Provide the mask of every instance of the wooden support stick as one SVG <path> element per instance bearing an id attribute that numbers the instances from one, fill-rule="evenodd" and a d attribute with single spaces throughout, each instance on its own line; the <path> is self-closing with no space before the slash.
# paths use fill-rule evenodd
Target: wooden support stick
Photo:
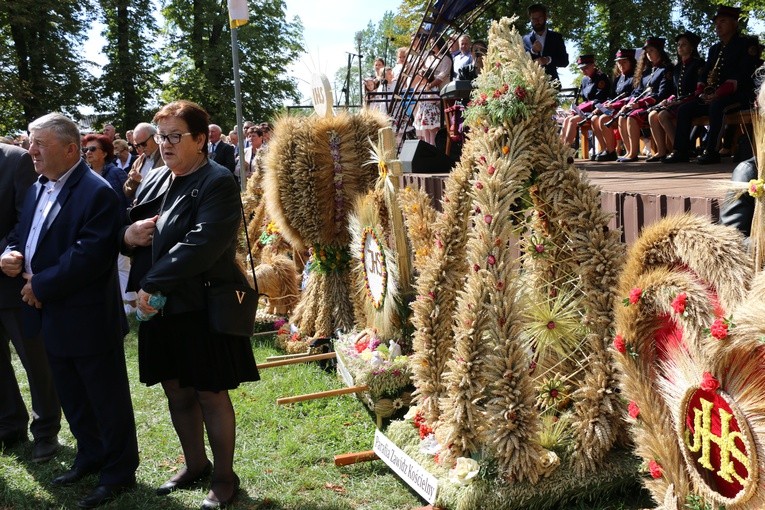
<path id="1" fill-rule="evenodd" d="M 356 386 L 320 392 L 290 397 L 285 397 L 277 399 L 277 404 L 282 405 L 297 402 L 308 400 L 317 399 L 355 393 L 366 391 L 370 388 L 366 385 L 359 385 L 361 386 Z"/>
<path id="2" fill-rule="evenodd" d="M 304 356 L 292 359 L 286 359 L 270 362 L 263 363 L 257 365 L 258 369 L 269 368 L 292 364 L 329 359 L 336 358 L 336 354 L 333 350 L 333 352 Z"/>
<path id="3" fill-rule="evenodd" d="M 375 452 L 370 450 L 361 452 L 350 453 L 334 456 L 334 462 L 336 466 L 342 466 L 349 465 L 361 462 L 366 462 L 379 459 Z"/>
<path id="4" fill-rule="evenodd" d="M 266 362 L 270 362 L 275 361 L 289 359 L 295 359 L 311 355 L 311 352 L 303 352 L 305 353 L 300 353 L 284 355 L 270 356 L 266 358 Z"/>

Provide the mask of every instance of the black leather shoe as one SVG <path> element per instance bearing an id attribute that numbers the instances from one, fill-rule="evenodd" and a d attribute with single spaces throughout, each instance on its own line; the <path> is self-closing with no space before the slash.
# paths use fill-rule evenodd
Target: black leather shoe
<path id="1" fill-rule="evenodd" d="M 200 510 L 213 510 L 225 508 L 234 501 L 240 487 L 240 478 L 235 474 L 233 484 L 233 491 L 230 497 L 225 500 L 220 500 L 215 497 L 210 497 L 210 495 L 203 500 Z"/>
<path id="2" fill-rule="evenodd" d="M 200 474 L 194 477 L 192 476 L 188 476 L 188 472 L 185 472 L 176 479 L 172 478 L 156 489 L 156 495 L 167 495 L 176 490 L 181 490 L 191 488 L 206 478 L 210 476 L 212 469 L 212 464 L 208 461 L 206 465 Z"/>
<path id="3" fill-rule="evenodd" d="M 696 162 L 701 165 L 712 164 L 720 163 L 721 159 L 720 155 L 715 151 L 710 150 L 706 150 L 697 158 Z"/>
<path id="4" fill-rule="evenodd" d="M 687 153 L 685 153 L 678 151 L 673 151 L 670 155 L 663 159 L 663 163 L 671 164 L 689 162 L 689 158 Z"/>
<path id="5" fill-rule="evenodd" d="M 637 156 L 632 158 L 630 158 L 625 156 L 617 159 L 617 162 L 625 163 L 632 162 L 637 162 L 639 158 Z"/>
<path id="6" fill-rule="evenodd" d="M 28 440 L 26 430 L 20 431 L 12 432 L 5 434 L 0 437 L 0 449 L 8 449 L 13 447 Z"/>
<path id="7" fill-rule="evenodd" d="M 77 482 L 90 474 L 97 472 L 99 469 L 83 469 L 75 467 L 52 480 L 51 484 L 55 486 L 69 486 Z"/>
<path id="8" fill-rule="evenodd" d="M 618 157 L 615 151 L 613 152 L 606 152 L 604 151 L 597 156 L 596 159 L 597 162 L 609 162 L 616 161 Z"/>
<path id="9" fill-rule="evenodd" d="M 659 162 L 664 160 L 666 156 L 654 155 L 646 159 L 646 162 Z"/>
<path id="10" fill-rule="evenodd" d="M 79 508 L 95 508 L 112 500 L 122 493 L 133 488 L 136 484 L 117 485 L 99 485 L 87 496 L 78 502 L 77 504 Z"/>
<path id="11" fill-rule="evenodd" d="M 32 452 L 32 461 L 35 463 L 40 463 L 50 461 L 56 454 L 60 447 L 59 443 L 56 437 L 50 437 L 46 438 L 40 438 L 35 440 Z"/>

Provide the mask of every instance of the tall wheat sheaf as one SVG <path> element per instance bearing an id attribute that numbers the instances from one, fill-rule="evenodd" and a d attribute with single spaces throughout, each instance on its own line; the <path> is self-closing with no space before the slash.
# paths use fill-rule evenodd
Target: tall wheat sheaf
<path id="1" fill-rule="evenodd" d="M 424 261 L 417 284 L 418 300 L 414 303 L 415 351 L 412 361 L 418 404 L 442 445 L 449 447 L 441 456 L 446 462 L 460 456 L 488 455 L 496 460 L 503 477 L 509 481 L 536 481 L 545 471 L 540 462 L 546 448 L 539 442 L 545 416 L 566 420 L 573 437 L 567 446 L 573 468 L 581 473 L 595 469 L 622 433 L 621 408 L 616 392 L 616 376 L 607 348 L 611 334 L 616 281 L 624 256 L 618 233 L 607 231 L 609 216 L 600 209 L 599 192 L 585 182 L 574 166 L 570 149 L 561 145 L 553 119 L 557 93 L 540 67 L 529 59 L 509 18 L 492 23 L 484 72 L 478 79 L 473 101 L 515 93 L 504 110 L 467 110 L 467 122 L 471 131 L 461 160 L 447 181 L 442 213 L 437 220 L 431 257 Z M 540 402 L 540 391 L 555 380 L 567 394 L 564 402 Z"/>

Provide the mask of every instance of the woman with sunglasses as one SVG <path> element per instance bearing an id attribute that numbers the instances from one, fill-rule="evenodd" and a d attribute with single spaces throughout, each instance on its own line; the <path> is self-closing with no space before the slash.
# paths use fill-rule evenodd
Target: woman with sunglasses
<path id="1" fill-rule="evenodd" d="M 181 100 L 164 105 L 152 119 L 158 128 L 154 139 L 159 146 L 165 165 L 147 175 L 144 189 L 138 195 L 138 204 L 130 212 L 132 224 L 123 231 L 121 251 L 134 256 L 131 279 L 139 282 L 138 309 L 143 316 L 152 318 L 140 323 L 138 335 L 139 347 L 139 379 L 147 385 L 161 384 L 168 401 L 171 420 L 178 436 L 186 465 L 157 489 L 157 495 L 166 495 L 175 490 L 189 488 L 211 475 L 211 487 L 201 509 L 221 508 L 233 500 L 239 488 L 239 479 L 232 468 L 236 431 L 234 410 L 228 391 L 238 387 L 240 383 L 259 379 L 249 337 L 222 334 L 211 331 L 205 287 L 246 282 L 246 278 L 236 259 L 241 214 L 239 189 L 232 172 L 208 158 L 208 127 L 210 120 L 206 111 L 193 102 Z M 205 429 L 214 461 L 208 460 L 204 438 Z M 162 295 L 167 301 L 159 312 Z"/>
<path id="2" fill-rule="evenodd" d="M 106 135 L 96 134 L 87 134 L 82 141 L 82 152 L 88 166 L 96 173 L 106 180 L 119 196 L 122 210 L 126 212 L 128 205 L 128 201 L 123 192 L 123 185 L 127 179 L 127 173 L 109 161 L 114 160 L 114 147 L 112 142 Z"/>

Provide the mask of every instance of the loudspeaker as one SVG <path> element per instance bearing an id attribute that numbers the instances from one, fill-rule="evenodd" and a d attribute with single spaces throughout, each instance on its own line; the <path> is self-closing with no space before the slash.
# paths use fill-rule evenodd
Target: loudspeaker
<path id="1" fill-rule="evenodd" d="M 434 146 L 420 140 L 406 140 L 399 155 L 399 160 L 401 161 L 404 173 L 448 173 L 452 166 L 452 162 L 445 154 L 441 152 Z"/>

